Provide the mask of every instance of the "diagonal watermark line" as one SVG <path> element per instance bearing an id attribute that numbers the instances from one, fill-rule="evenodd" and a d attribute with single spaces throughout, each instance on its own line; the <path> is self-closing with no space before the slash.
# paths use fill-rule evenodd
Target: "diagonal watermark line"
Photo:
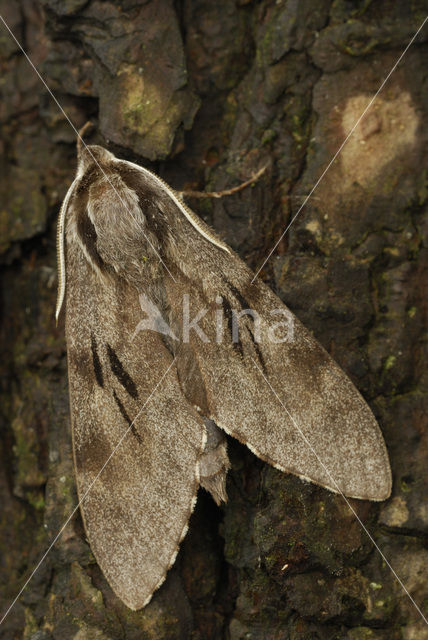
<path id="1" fill-rule="evenodd" d="M 139 224 L 126 204 L 104 170 L 86 144 L 80 134 L 67 114 L 28 55 L 13 33 L 1 14 L 0 15 L 0 19 L 19 48 L 56 104 L 74 131 L 78 139 L 90 155 L 112 188 L 124 208 L 131 216 L 137 224 Z M 174 282 L 176 281 L 160 255 L 149 239 L 140 224 L 139 225 L 145 238 Z"/>
<path id="2" fill-rule="evenodd" d="M 428 621 L 419 607 L 389 562 L 371 534 L 362 521 L 352 506 L 347 498 L 341 490 L 331 473 L 317 453 L 314 448 L 289 411 L 282 401 L 278 394 L 272 386 L 255 360 L 250 356 L 254 364 L 262 376 L 272 392 L 283 408 L 292 422 L 294 426 L 306 444 L 315 456 L 336 488 L 338 494 L 340 494 L 366 534 L 381 556 L 383 560 L 390 570 L 418 612 L 428 626 Z"/>
<path id="3" fill-rule="evenodd" d="M 376 92 L 367 105 L 334 155 L 299 208 L 261 265 L 256 272 L 251 282 L 253 283 L 276 249 L 283 238 L 302 210 L 306 205 L 308 201 L 331 167 L 347 143 L 357 127 L 378 96 L 393 73 L 424 26 L 428 19 L 427 15 L 422 23 L 402 53 L 385 78 Z"/>
<path id="4" fill-rule="evenodd" d="M 132 428 L 134 424 L 172 367 L 175 363 L 176 357 L 174 357 L 170 364 L 151 392 L 141 408 L 129 426 L 125 431 L 88 488 L 83 496 L 78 502 L 69 516 L 35 567 L 17 595 L 0 620 L 0 625 L 2 624 L 22 594 L 25 589 L 48 555 L 56 543 L 66 527 L 80 506 L 86 499 L 92 488 L 125 438 Z"/>
<path id="5" fill-rule="evenodd" d="M 428 19 L 427 16 L 365 109 L 317 182 L 310 192 L 289 224 L 253 278 L 253 282 L 276 248 L 325 175 L 376 98 L 414 41 Z M 20 596 L 45 559 L 48 554 L 81 504 L 86 498 L 92 487 L 129 431 L 132 427 L 146 405 L 175 362 L 175 357 L 132 422 L 129 426 L 82 498 L 78 503 L 55 538 L 0 621 L 1 625 Z M 253 360 L 262 375 L 274 394 L 289 416 L 298 431 L 326 471 L 350 509 L 411 601 L 426 623 L 428 622 L 400 579 L 347 499 L 340 489 L 328 470 L 318 456 L 309 442 L 292 417 L 255 361 Z M 1 20 L 35 72 L 67 120 L 79 139 L 110 184 L 121 202 L 126 207 L 120 196 L 82 138 L 70 119 L 21 45 L 1 15 Z M 162 260 L 161 256 L 158 254 L 161 262 L 165 267 L 172 279 L 175 280 Z M 152 247 L 157 254 L 156 249 Z"/>

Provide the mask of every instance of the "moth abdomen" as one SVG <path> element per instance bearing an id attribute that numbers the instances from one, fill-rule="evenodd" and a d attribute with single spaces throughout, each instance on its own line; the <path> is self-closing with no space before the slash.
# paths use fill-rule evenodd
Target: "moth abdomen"
<path id="1" fill-rule="evenodd" d="M 214 421 L 204 417 L 204 422 L 207 436 L 204 450 L 200 459 L 200 483 L 202 487 L 210 493 L 217 504 L 227 501 L 226 484 L 227 473 L 231 465 L 227 453 L 227 441 L 224 432 L 221 431 Z"/>

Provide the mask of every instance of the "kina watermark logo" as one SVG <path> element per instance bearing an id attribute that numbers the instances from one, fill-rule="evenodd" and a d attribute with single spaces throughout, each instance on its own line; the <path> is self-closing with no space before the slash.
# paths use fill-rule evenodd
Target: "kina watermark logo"
<path id="1" fill-rule="evenodd" d="M 240 342 L 242 331 L 250 332 L 252 341 L 259 343 L 267 342 L 275 344 L 294 341 L 294 316 L 284 307 L 271 309 L 262 314 L 255 310 L 250 308 L 243 309 L 235 308 L 222 296 L 218 296 L 215 300 L 215 305 L 200 308 L 196 305 L 191 305 L 191 294 L 184 294 L 179 308 L 181 316 L 174 324 L 174 329 L 170 326 L 165 316 L 157 306 L 144 294 L 139 294 L 139 303 L 144 316 L 137 325 L 133 335 L 133 339 L 139 332 L 148 331 L 153 331 L 167 336 L 173 340 L 188 343 L 195 337 L 205 343 L 213 342 L 219 344 L 229 341 L 236 344 Z"/>

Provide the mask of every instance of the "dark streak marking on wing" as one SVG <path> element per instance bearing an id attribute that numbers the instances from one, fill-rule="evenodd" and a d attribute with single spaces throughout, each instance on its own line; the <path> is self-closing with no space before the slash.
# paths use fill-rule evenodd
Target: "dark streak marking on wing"
<path id="1" fill-rule="evenodd" d="M 252 331 L 248 326 L 247 328 L 248 332 L 250 335 L 256 353 L 261 366 L 264 373 L 267 373 L 265 360 L 261 351 L 259 345 L 255 340 L 254 335 Z"/>
<path id="2" fill-rule="evenodd" d="M 121 414 L 124 419 L 128 424 L 130 428 L 132 433 L 136 438 L 142 445 L 142 439 L 131 419 L 129 417 L 122 403 L 117 395 L 115 391 L 113 391 L 113 396 Z"/>
<path id="3" fill-rule="evenodd" d="M 83 210 L 77 209 L 78 213 L 77 218 L 77 231 L 82 242 L 85 246 L 90 257 L 100 270 L 105 270 L 105 263 L 98 252 L 97 245 L 97 235 L 94 224 L 93 224 L 88 215 L 86 209 Z"/>
<path id="4" fill-rule="evenodd" d="M 138 393 L 137 388 L 134 382 L 123 366 L 117 355 L 111 346 L 107 343 L 107 351 L 110 362 L 111 369 L 113 373 L 116 377 L 120 383 L 133 399 L 138 399 Z"/>
<path id="5" fill-rule="evenodd" d="M 230 335 L 234 349 L 239 352 L 240 355 L 243 356 L 243 351 L 242 344 L 240 340 L 234 342 L 233 335 L 233 311 L 229 301 L 223 297 L 223 307 L 225 315 L 227 319 Z M 239 338 L 239 332 L 238 335 Z"/>
<path id="6" fill-rule="evenodd" d="M 142 187 L 141 172 L 130 167 L 125 163 L 120 162 L 115 165 L 116 169 L 126 186 L 137 194 L 139 205 L 146 219 L 147 228 L 159 237 L 166 238 L 170 227 L 167 216 L 159 205 L 162 201 L 165 209 L 174 211 L 175 206 L 168 195 L 167 196 L 161 188 L 155 189 L 147 182 Z M 160 245 L 159 251 L 163 259 L 163 247 Z"/>
<path id="7" fill-rule="evenodd" d="M 91 347 L 93 363 L 94 371 L 96 380 L 99 386 L 102 388 L 104 387 L 104 380 L 101 362 L 98 354 L 96 341 L 95 337 L 93 333 L 91 333 Z"/>
<path id="8" fill-rule="evenodd" d="M 226 283 L 228 287 L 240 304 L 242 310 L 249 309 L 251 309 L 251 306 L 236 287 L 228 281 L 226 279 Z"/>

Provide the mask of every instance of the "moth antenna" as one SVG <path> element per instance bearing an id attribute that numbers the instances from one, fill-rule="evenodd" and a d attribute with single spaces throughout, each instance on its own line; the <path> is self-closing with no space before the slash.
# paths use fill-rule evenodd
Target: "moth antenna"
<path id="1" fill-rule="evenodd" d="M 68 191 L 61 207 L 58 220 L 57 233 L 57 251 L 58 273 L 58 287 L 56 309 L 55 317 L 57 324 L 65 296 L 66 283 L 65 266 L 65 245 L 64 241 L 65 227 L 65 217 L 70 197 L 77 180 L 77 177 L 73 182 Z M 78 160 L 80 159 L 85 145 L 83 138 L 85 134 L 93 125 L 92 121 L 88 121 L 79 129 L 76 143 Z"/>
<path id="2" fill-rule="evenodd" d="M 179 207 L 187 219 L 197 231 L 200 235 L 216 246 L 220 248 L 227 253 L 231 253 L 229 247 L 214 235 L 208 225 L 202 220 L 178 197 L 174 197 L 171 195 L 172 198 Z"/>
<path id="3" fill-rule="evenodd" d="M 81 128 L 78 132 L 77 141 L 76 140 L 77 154 L 78 158 L 80 158 L 82 151 L 82 150 L 85 145 L 83 138 L 88 129 L 92 127 L 93 125 L 92 121 L 87 121 Z"/>
<path id="4" fill-rule="evenodd" d="M 156 174 L 145 168 L 131 162 L 127 161 L 128 165 L 133 167 L 148 176 L 157 183 L 178 207 L 185 217 L 201 236 L 208 240 L 212 244 L 218 247 L 229 254 L 231 252 L 228 246 L 218 238 L 214 234 L 208 225 L 201 219 L 189 208 L 181 197 L 179 192 L 174 191 L 165 181 Z"/>
<path id="5" fill-rule="evenodd" d="M 65 255 L 65 244 L 64 240 L 65 232 L 65 217 L 71 195 L 79 178 L 76 177 L 68 190 L 60 210 L 57 228 L 57 251 L 58 273 L 58 286 L 55 318 L 57 324 L 65 296 L 66 282 Z"/>

